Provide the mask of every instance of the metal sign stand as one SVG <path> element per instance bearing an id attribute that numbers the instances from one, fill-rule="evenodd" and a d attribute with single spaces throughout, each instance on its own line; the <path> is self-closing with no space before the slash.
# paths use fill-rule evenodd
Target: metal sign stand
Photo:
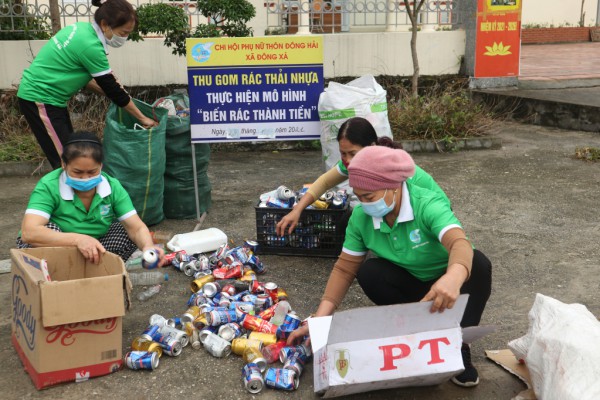
<path id="1" fill-rule="evenodd" d="M 194 182 L 195 202 L 197 221 L 197 223 L 193 230 L 193 231 L 197 231 L 201 226 L 207 214 L 206 212 L 200 213 L 198 186 L 197 169 L 195 155 L 195 144 L 193 141 L 191 144 L 192 158 L 193 170 Z"/>

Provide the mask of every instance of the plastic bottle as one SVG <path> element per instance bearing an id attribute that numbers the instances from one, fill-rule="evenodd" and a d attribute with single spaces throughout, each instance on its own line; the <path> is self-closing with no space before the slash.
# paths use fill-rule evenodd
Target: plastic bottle
<path id="1" fill-rule="evenodd" d="M 130 281 L 134 285 L 154 285 L 168 281 L 169 277 L 168 274 L 162 272 L 157 270 L 153 270 L 151 271 L 147 271 L 139 273 L 133 273 L 129 274 Z"/>
<path id="2" fill-rule="evenodd" d="M 150 298 L 156 294 L 160 292 L 161 286 L 160 284 L 156 284 L 158 285 L 151 286 L 147 289 L 144 291 L 139 293 L 137 297 L 139 301 L 144 301 Z"/>
<path id="3" fill-rule="evenodd" d="M 291 307 L 289 303 L 284 300 L 277 303 L 277 307 L 275 309 L 274 314 L 270 321 L 273 324 L 278 326 L 282 324 L 284 320 L 286 315 L 291 311 Z"/>
<path id="4" fill-rule="evenodd" d="M 125 265 L 127 271 L 137 270 L 138 269 L 142 269 L 142 256 L 134 258 L 130 258 L 126 261 Z"/>

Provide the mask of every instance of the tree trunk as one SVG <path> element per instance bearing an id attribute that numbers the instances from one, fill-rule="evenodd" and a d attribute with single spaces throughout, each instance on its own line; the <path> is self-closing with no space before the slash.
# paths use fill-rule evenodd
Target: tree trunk
<path id="1" fill-rule="evenodd" d="M 60 16 L 60 12 L 58 2 L 58 0 L 49 0 L 49 6 L 51 25 L 53 34 L 56 34 L 61 28 Z"/>
<path id="2" fill-rule="evenodd" d="M 418 58 L 417 49 L 418 17 L 420 11 L 425 1 L 426 0 L 414 0 L 411 8 L 410 0 L 403 0 L 412 27 L 411 31 L 411 53 L 413 64 L 413 73 L 411 85 L 411 92 L 413 97 L 418 97 L 418 81 L 420 72 Z"/>

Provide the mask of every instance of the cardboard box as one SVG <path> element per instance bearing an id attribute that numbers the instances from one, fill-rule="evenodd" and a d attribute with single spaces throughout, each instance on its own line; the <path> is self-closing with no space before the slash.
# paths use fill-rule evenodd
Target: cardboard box
<path id="1" fill-rule="evenodd" d="M 122 364 L 122 318 L 128 305 L 131 286 L 122 259 L 111 253 L 106 253 L 98 265 L 87 262 L 76 247 L 57 248 L 11 249 L 13 314 L 11 334 L 12 342 L 34 384 L 37 389 L 68 381 L 83 381 L 91 377 L 105 375 L 120 369 Z M 51 281 L 45 280 L 41 265 L 41 259 L 46 260 Z"/>
<path id="2" fill-rule="evenodd" d="M 464 370 L 460 351 L 463 340 L 460 322 L 469 296 L 461 295 L 453 308 L 442 313 L 430 313 L 431 302 L 370 307 L 338 312 L 331 317 L 312 318 L 308 320 L 314 355 L 314 382 L 315 392 L 323 394 L 327 398 L 375 390 L 401 387 L 434 385 L 444 382 Z"/>

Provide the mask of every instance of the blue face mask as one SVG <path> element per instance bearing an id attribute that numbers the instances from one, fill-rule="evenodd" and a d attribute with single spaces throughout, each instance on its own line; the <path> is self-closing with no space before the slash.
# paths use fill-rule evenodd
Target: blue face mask
<path id="1" fill-rule="evenodd" d="M 361 202 L 362 207 L 364 212 L 368 215 L 378 218 L 382 218 L 393 210 L 395 206 L 395 197 L 390 206 L 387 205 L 384 199 L 387 192 L 387 188 L 386 191 L 381 199 L 373 202 Z"/>
<path id="2" fill-rule="evenodd" d="M 66 184 L 71 187 L 75 190 L 85 192 L 93 189 L 101 183 L 102 179 L 101 174 L 98 174 L 97 176 L 85 179 L 73 178 L 66 174 Z"/>

